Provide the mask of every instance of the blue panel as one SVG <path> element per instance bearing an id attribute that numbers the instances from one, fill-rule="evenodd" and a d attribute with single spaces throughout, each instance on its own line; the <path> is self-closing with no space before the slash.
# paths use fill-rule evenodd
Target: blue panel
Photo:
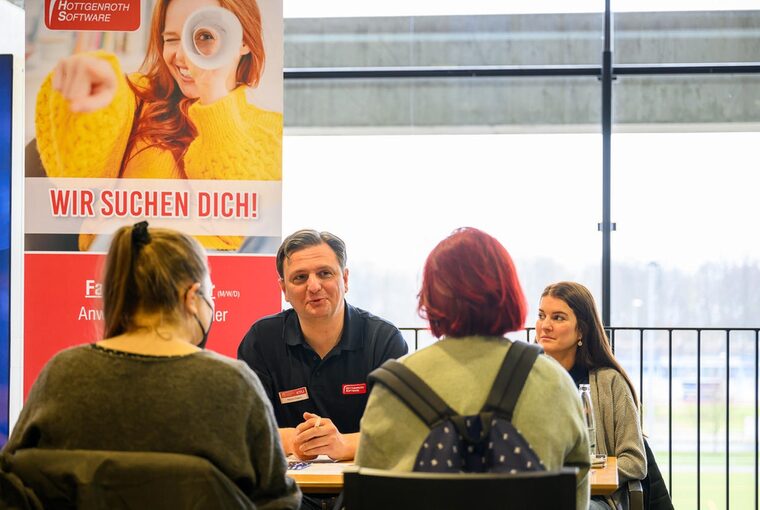
<path id="1" fill-rule="evenodd" d="M 0 448 L 4 445 L 7 440 L 9 423 L 9 375 L 10 341 L 10 276 L 11 178 L 11 142 L 12 120 L 13 60 L 12 55 L 0 55 Z"/>

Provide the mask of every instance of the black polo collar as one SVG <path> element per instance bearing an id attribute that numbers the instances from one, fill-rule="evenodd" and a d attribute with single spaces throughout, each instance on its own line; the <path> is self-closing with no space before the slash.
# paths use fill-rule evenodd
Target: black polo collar
<path id="1" fill-rule="evenodd" d="M 344 301 L 344 325 L 340 340 L 333 350 L 339 352 L 343 350 L 352 351 L 360 349 L 363 345 L 362 338 L 362 322 L 354 307 Z M 287 317 L 283 325 L 283 338 L 286 343 L 291 346 L 301 346 L 305 348 L 312 349 L 305 340 L 300 325 L 297 314 L 291 308 Z"/>

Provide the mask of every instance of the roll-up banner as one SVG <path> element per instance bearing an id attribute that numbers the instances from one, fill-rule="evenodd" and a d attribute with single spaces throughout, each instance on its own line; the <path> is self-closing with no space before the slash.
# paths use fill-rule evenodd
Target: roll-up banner
<path id="1" fill-rule="evenodd" d="M 208 251 L 216 313 L 207 348 L 234 357 L 239 341 L 256 318 L 281 310 L 281 300 L 274 259 L 281 237 L 282 119 L 283 86 L 282 0 L 219 0 L 46 0 L 27 3 L 24 263 L 24 390 L 26 395 L 43 365 L 58 351 L 70 346 L 99 340 L 102 334 L 101 275 L 111 236 L 119 227 L 147 219 L 151 227 L 173 228 L 195 236 Z"/>

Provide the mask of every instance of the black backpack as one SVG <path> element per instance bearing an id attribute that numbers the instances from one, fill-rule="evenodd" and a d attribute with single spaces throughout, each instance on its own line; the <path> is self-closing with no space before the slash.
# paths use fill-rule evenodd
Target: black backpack
<path id="1" fill-rule="evenodd" d="M 430 432 L 419 450 L 413 470 L 427 472 L 466 473 L 538 471 L 546 468 L 527 442 L 511 422 L 513 411 L 528 375 L 536 359 L 543 350 L 537 345 L 519 341 L 512 343 L 498 372 L 485 404 L 478 414 L 462 416 L 452 409 L 417 375 L 398 361 L 389 360 L 369 375 L 369 382 L 379 382 L 393 393 L 413 411 L 430 428 Z"/>

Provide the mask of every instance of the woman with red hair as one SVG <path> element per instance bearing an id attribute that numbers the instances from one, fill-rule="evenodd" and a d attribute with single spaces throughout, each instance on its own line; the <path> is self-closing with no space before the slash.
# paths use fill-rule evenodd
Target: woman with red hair
<path id="1" fill-rule="evenodd" d="M 125 75 L 116 56 L 103 51 L 78 54 L 62 59 L 42 86 L 37 97 L 36 120 L 37 147 L 47 175 L 51 177 L 272 180 L 281 180 L 281 154 L 282 114 L 260 109 L 248 101 L 247 91 L 258 84 L 265 62 L 261 15 L 255 0 L 157 0 L 153 12 L 146 55 L 139 73 Z M 235 15 L 242 26 L 242 43 L 238 52 L 228 61 L 213 69 L 202 69 L 191 62 L 181 44 L 183 25 L 191 14 L 205 7 L 223 7 Z M 199 239 L 208 248 L 230 250 L 240 248 L 243 238 L 239 236 L 211 236 Z M 87 249 L 92 238 L 84 235 L 80 237 L 80 249 Z"/>
<path id="2" fill-rule="evenodd" d="M 418 308 L 421 316 L 429 321 L 431 331 L 440 341 L 399 360 L 434 390 L 454 411 L 463 416 L 478 414 L 485 402 L 504 359 L 513 344 L 504 334 L 524 328 L 527 306 L 512 259 L 502 244 L 486 233 L 474 228 L 461 228 L 439 243 L 428 256 L 424 269 Z M 556 362 L 540 355 L 529 373 L 515 408 L 512 423 L 531 446 L 547 470 L 555 470 L 571 463 L 580 467 L 576 497 L 578 509 L 586 509 L 589 499 L 588 469 L 589 451 L 579 398 L 572 381 Z M 425 423 L 387 388 L 377 383 L 373 388 L 361 424 L 361 437 L 355 462 L 361 466 L 402 471 L 412 471 L 416 457 L 429 431 Z"/>

